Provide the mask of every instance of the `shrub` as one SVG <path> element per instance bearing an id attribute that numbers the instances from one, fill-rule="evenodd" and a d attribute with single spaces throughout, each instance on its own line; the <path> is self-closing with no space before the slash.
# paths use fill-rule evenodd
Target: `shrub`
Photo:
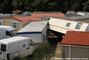
<path id="1" fill-rule="evenodd" d="M 42 44 L 37 47 L 34 51 L 33 56 L 33 60 L 40 60 L 44 59 L 48 60 L 52 57 L 54 53 L 54 49 L 47 43 L 49 42 L 46 42 Z"/>

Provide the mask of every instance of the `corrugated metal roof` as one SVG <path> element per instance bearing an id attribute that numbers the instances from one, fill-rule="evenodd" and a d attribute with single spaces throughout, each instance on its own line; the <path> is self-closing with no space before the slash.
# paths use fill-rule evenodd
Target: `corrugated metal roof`
<path id="1" fill-rule="evenodd" d="M 44 20 L 37 17 L 29 16 L 13 16 L 11 17 L 3 18 L 6 19 L 13 18 L 19 21 L 23 22 L 27 22 L 28 20 L 28 22 L 33 21 L 37 21 Z"/>
<path id="2" fill-rule="evenodd" d="M 89 45 L 89 32 L 76 31 L 68 31 L 64 37 L 61 43 L 64 44 L 79 45 Z"/>
<path id="3" fill-rule="evenodd" d="M 38 21 L 34 22 L 31 22 L 23 28 L 17 32 L 42 32 L 42 31 L 46 25 L 47 25 L 48 21 Z"/>

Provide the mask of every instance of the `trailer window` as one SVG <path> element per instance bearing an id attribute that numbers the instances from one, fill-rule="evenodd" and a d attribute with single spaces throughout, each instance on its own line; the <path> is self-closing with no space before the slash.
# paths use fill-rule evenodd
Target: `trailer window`
<path id="1" fill-rule="evenodd" d="M 70 25 L 70 23 L 68 23 L 67 22 L 66 27 L 69 27 Z"/>
<path id="2" fill-rule="evenodd" d="M 13 21 L 12 25 L 15 29 L 16 27 L 17 29 L 18 23 L 14 23 Z"/>
<path id="3" fill-rule="evenodd" d="M 89 25 L 88 25 L 85 31 L 89 31 Z"/>
<path id="4" fill-rule="evenodd" d="M 76 29 L 80 30 L 79 29 L 81 28 L 82 24 L 83 23 L 78 23 L 75 28 Z"/>
<path id="5" fill-rule="evenodd" d="M 2 22 L 0 22 L 0 25 L 2 25 Z"/>
<path id="6" fill-rule="evenodd" d="M 6 52 L 6 45 L 5 44 L 1 44 L 1 51 Z"/>
<path id="7" fill-rule="evenodd" d="M 6 36 L 11 36 L 12 38 L 12 34 L 8 31 L 6 31 Z"/>

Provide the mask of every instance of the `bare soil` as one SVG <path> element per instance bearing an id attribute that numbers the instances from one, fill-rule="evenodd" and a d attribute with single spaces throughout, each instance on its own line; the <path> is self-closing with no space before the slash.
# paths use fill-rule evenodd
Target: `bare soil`
<path id="1" fill-rule="evenodd" d="M 58 43 L 56 48 L 55 55 L 54 57 L 57 58 L 61 58 L 61 43 Z"/>

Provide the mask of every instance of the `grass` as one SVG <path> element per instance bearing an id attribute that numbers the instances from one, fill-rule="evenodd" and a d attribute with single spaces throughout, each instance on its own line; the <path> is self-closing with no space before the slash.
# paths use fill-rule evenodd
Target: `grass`
<path id="1" fill-rule="evenodd" d="M 46 42 L 42 44 L 35 49 L 33 55 L 33 60 L 48 60 L 54 55 L 55 51 L 53 50 L 56 50 L 52 48 L 48 42 Z"/>

